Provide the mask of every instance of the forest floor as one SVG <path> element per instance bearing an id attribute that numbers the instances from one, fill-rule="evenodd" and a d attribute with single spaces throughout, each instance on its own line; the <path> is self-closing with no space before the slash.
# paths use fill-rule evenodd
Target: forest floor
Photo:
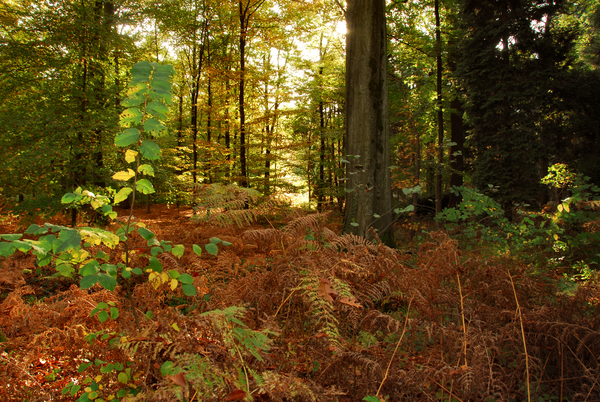
<path id="1" fill-rule="evenodd" d="M 144 224 L 158 239 L 185 246 L 185 255 L 158 254 L 163 270 L 191 275 L 197 294 L 189 297 L 170 280 L 153 282 L 142 275 L 128 282 L 121 280 L 113 292 L 96 285 L 82 291 L 76 278 L 55 277 L 53 266 L 37 267 L 35 255 L 18 251 L 11 258 L 1 258 L 0 291 L 0 398 L 7 401 L 134 400 L 226 401 L 237 400 L 278 401 L 554 401 L 600 401 L 600 337 L 597 309 L 598 288 L 591 282 L 568 294 L 561 292 L 550 269 L 543 275 L 519 259 L 460 249 L 458 242 L 442 231 L 429 231 L 421 244 L 401 243 L 402 251 L 371 243 L 353 236 L 340 236 L 341 216 L 334 213 L 313 214 L 300 210 L 273 211 L 249 225 L 219 225 L 213 220 L 194 220 L 192 208 L 152 204 L 149 215 L 143 206 L 134 209 L 132 222 Z M 141 236 L 135 235 L 129 248 L 135 251 L 132 265 L 148 267 L 151 248 Z M 9 215 L 0 222 L 0 233 L 23 233 L 30 223 Z M 119 314 L 101 323 L 98 319 L 98 303 L 118 308 Z M 110 263 L 118 264 L 124 251 L 122 243 L 115 248 L 95 247 L 110 255 Z M 218 238 L 218 254 L 192 252 L 193 244 L 203 248 Z M 127 217 L 129 210 L 118 210 L 119 218 L 108 229 L 114 231 Z M 50 219 L 53 224 L 67 225 L 67 216 Z M 407 241 L 406 231 L 399 226 L 397 239 Z"/>

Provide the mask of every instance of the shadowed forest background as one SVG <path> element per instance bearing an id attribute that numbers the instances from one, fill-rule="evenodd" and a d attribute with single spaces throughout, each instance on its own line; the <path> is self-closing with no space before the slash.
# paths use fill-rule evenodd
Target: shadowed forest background
<path id="1" fill-rule="evenodd" d="M 96 0 L 92 1 L 0 0 L 0 274 L 0 396 L 12 401 L 195 401 L 600 401 L 599 265 L 600 255 L 600 3 L 596 0 L 386 1 L 388 105 L 390 142 L 383 145 L 391 160 L 379 161 L 391 174 L 391 209 L 375 211 L 365 222 L 356 218 L 358 195 L 381 190 L 377 184 L 357 182 L 365 155 L 350 154 L 359 139 L 347 136 L 347 67 L 357 55 L 347 52 L 345 0 Z M 387 229 L 392 238 L 378 238 Z"/>

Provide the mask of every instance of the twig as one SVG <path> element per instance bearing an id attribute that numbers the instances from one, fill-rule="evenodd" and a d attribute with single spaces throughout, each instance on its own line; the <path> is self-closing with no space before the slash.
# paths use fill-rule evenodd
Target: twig
<path id="1" fill-rule="evenodd" d="M 391 358 L 389 362 L 383 379 L 380 384 L 380 385 L 376 394 L 376 396 L 379 396 L 379 394 L 383 385 L 387 378 L 393 361 L 400 344 L 406 331 L 411 305 L 414 298 L 414 296 L 413 296 L 410 301 L 407 310 L 403 330 L 400 338 L 396 345 L 395 349 Z"/>
<path id="2" fill-rule="evenodd" d="M 464 354 L 465 366 L 468 367 L 467 356 L 467 332 L 465 320 L 464 309 L 463 297 L 462 290 L 459 273 L 457 271 L 457 277 L 459 293 L 460 297 L 461 315 L 462 319 L 463 335 L 463 340 Z"/>
<path id="3" fill-rule="evenodd" d="M 528 402 L 531 402 L 530 378 L 529 365 L 529 360 L 528 355 L 525 335 L 522 317 L 522 313 L 520 305 L 518 299 L 513 279 L 508 270 L 507 273 L 510 279 L 515 299 L 517 307 L 517 312 L 518 312 L 521 330 L 522 340 L 524 348 L 525 355 L 526 373 L 526 386 Z"/>
<path id="4" fill-rule="evenodd" d="M 441 384 L 434 379 L 428 376 L 427 377 L 428 379 L 433 382 L 437 385 L 439 386 L 445 391 L 449 393 L 449 400 L 455 399 L 459 401 L 460 402 L 462 402 L 462 400 L 455 395 L 453 395 L 451 390 L 449 390 Z"/>

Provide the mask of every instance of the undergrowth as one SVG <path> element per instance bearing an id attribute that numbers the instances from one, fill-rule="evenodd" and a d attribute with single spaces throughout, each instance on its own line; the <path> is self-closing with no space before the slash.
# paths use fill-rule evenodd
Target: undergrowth
<path id="1" fill-rule="evenodd" d="M 124 291 L 95 288 L 85 291 L 75 287 L 40 302 L 28 303 L 26 297 L 34 289 L 23 283 L 16 285 L 0 305 L 0 328 L 6 339 L 1 359 L 5 399 L 72 400 L 33 374 L 36 363 L 51 356 L 65 367 L 53 382 L 67 384 L 67 379 L 84 378 L 75 371 L 81 362 L 90 364 L 83 373 L 101 388 L 105 401 L 125 386 L 139 390 L 127 400 L 171 400 L 345 401 L 377 396 L 393 401 L 457 400 L 510 401 L 528 400 L 527 388 L 533 400 L 593 400 L 600 397 L 597 381 L 598 323 L 594 302 L 598 289 L 592 284 L 581 286 L 573 296 L 562 295 L 552 281 L 528 274 L 528 267 L 515 258 L 487 256 L 459 249 L 457 242 L 442 232 L 433 232 L 414 257 L 354 236 L 339 236 L 327 228 L 328 214 L 315 214 L 289 218 L 281 229 L 250 228 L 236 233 L 233 248 L 216 256 L 192 254 L 163 264 L 180 264 L 198 280 L 199 295 L 181 298 L 182 306 L 170 307 L 166 285 L 156 288 L 143 281 L 133 289 L 139 312 L 151 311 L 136 329 L 130 310 L 122 309 L 119 318 L 101 323 L 89 314 L 99 302 L 123 305 L 128 301 Z M 219 225 L 205 227 L 206 231 L 221 235 Z M 183 314 L 185 304 L 198 306 Z M 524 382 L 529 372 L 530 384 Z"/>

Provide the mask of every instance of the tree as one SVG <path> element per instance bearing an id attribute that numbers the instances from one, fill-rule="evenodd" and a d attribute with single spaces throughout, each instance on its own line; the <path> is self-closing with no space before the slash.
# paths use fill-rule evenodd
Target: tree
<path id="1" fill-rule="evenodd" d="M 380 238 L 385 244 L 393 245 L 390 165 L 390 142 L 388 108 L 387 69 L 387 47 L 385 5 L 385 0 L 349 0 L 346 15 L 347 28 L 346 81 L 346 151 L 348 160 L 347 169 L 347 194 L 344 231 L 366 237 L 371 237 L 369 233 L 370 228 L 377 230 Z"/>

